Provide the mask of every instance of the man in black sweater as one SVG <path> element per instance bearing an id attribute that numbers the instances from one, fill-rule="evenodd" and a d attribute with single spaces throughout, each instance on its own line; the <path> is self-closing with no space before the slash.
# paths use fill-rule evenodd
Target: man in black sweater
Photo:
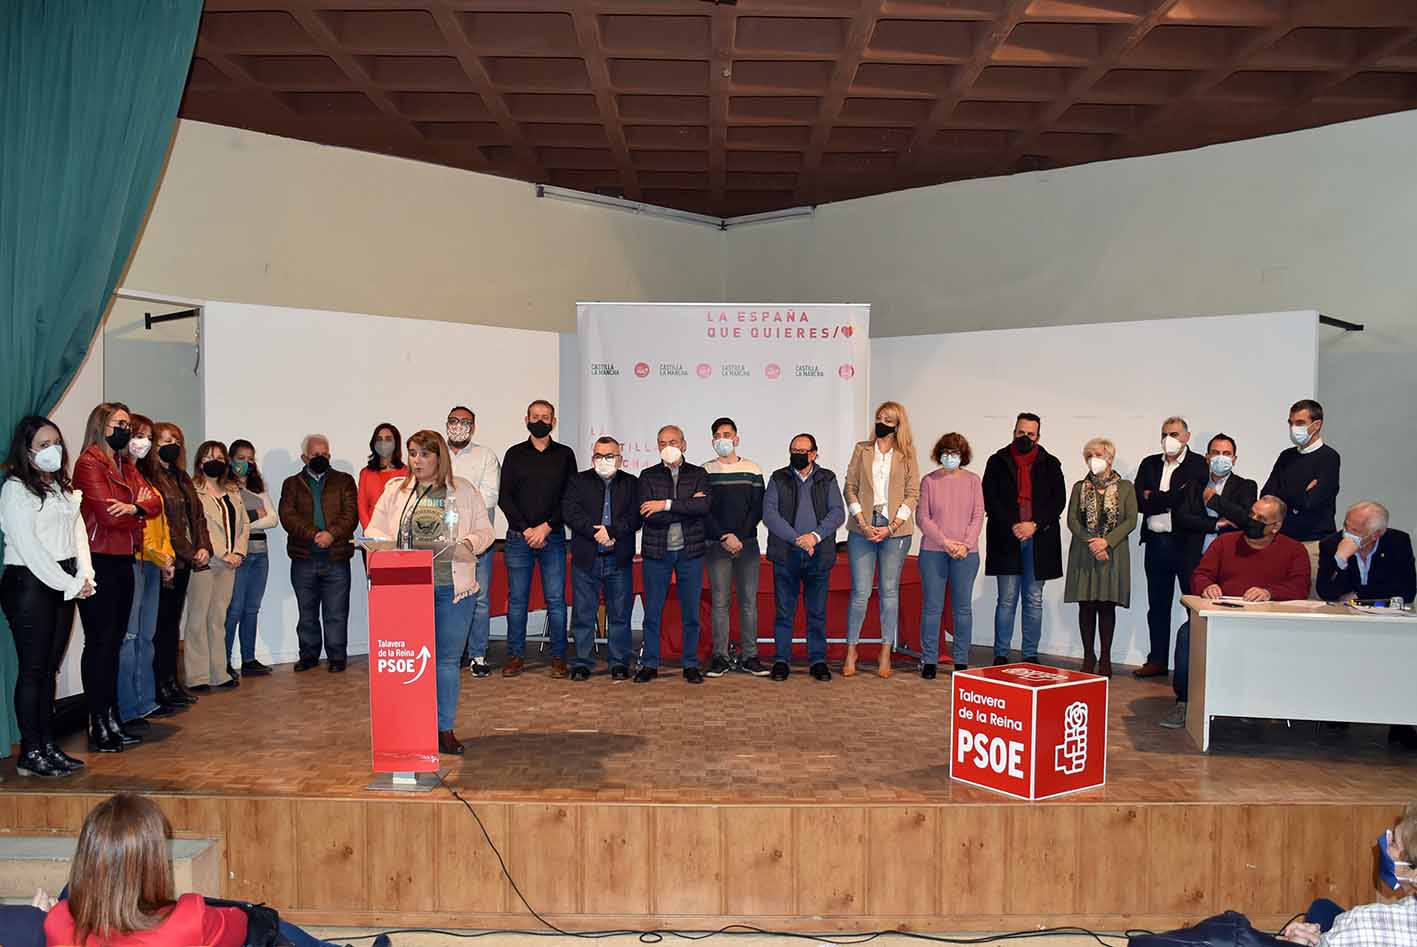
<path id="1" fill-rule="evenodd" d="M 706 677 L 720 677 L 733 666 L 729 656 L 730 617 L 733 595 L 737 590 L 740 625 L 738 669 L 756 676 L 766 676 L 770 671 L 759 661 L 757 644 L 758 624 L 757 600 L 760 569 L 758 529 L 762 520 L 765 482 L 759 465 L 738 455 L 739 437 L 736 424 L 730 417 L 716 418 L 710 431 L 716 458 L 705 465 L 711 489 L 711 508 L 706 520 L 707 536 L 706 564 L 711 592 L 713 632 L 713 657 Z"/>
<path id="2" fill-rule="evenodd" d="M 1306 398 L 1295 403 L 1289 411 L 1290 438 L 1294 446 L 1280 453 L 1261 493 L 1278 497 L 1288 506 L 1282 534 L 1301 542 L 1308 552 L 1312 576 L 1317 576 L 1320 541 L 1336 531 L 1336 500 L 1340 486 L 1340 454 L 1323 441 L 1324 412 L 1321 403 Z"/>
<path id="3" fill-rule="evenodd" d="M 641 665 L 634 678 L 635 683 L 648 683 L 658 676 L 662 614 L 672 576 L 677 585 L 682 624 L 682 654 L 683 676 L 686 682 L 700 685 L 705 679 L 698 665 L 699 623 L 698 605 L 702 589 L 705 548 L 705 521 L 710 509 L 710 488 L 706 469 L 684 461 L 685 439 L 682 429 L 671 424 L 660 429 L 657 439 L 662 463 L 644 470 L 639 477 L 640 512 L 644 524 L 641 545 L 643 577 L 644 627 Z"/>
<path id="4" fill-rule="evenodd" d="M 603 436 L 594 443 L 591 469 L 578 473 L 569 480 L 562 503 L 563 518 L 571 533 L 573 593 L 573 633 L 577 653 L 571 671 L 572 681 L 587 681 L 590 675 L 599 602 L 603 590 L 606 603 L 609 660 L 613 684 L 628 680 L 631 643 L 632 564 L 635 553 L 635 535 L 640 526 L 638 479 L 621 469 L 623 460 L 620 445 L 613 437 Z"/>
<path id="5" fill-rule="evenodd" d="M 550 436 L 556 422 L 554 408 L 549 401 L 537 400 L 529 404 L 525 421 L 530 438 L 507 449 L 501 471 L 498 505 L 507 518 L 507 531 L 503 550 L 509 583 L 507 623 L 508 659 L 502 671 L 504 677 L 515 677 L 523 671 L 531 580 L 534 567 L 539 564 L 542 589 L 547 606 L 546 634 L 550 641 L 552 656 L 551 677 L 568 677 L 565 598 L 564 594 L 566 553 L 562 500 L 567 482 L 576 472 L 576 457 L 571 447 L 554 442 Z"/>
<path id="6" fill-rule="evenodd" d="M 1206 462 L 1187 448 L 1191 433 L 1184 418 L 1173 416 L 1165 420 L 1161 428 L 1162 453 L 1146 457 L 1139 465 L 1134 482 L 1139 513 L 1143 516 L 1139 542 L 1144 546 L 1144 565 L 1148 586 L 1148 621 L 1150 644 L 1146 662 L 1133 673 L 1139 678 L 1165 676 L 1168 671 L 1171 638 L 1170 625 L 1178 587 L 1184 593 L 1189 590 L 1194 551 L 1202 542 L 1201 534 L 1187 529 L 1185 521 L 1178 522 L 1172 512 L 1187 502 L 1191 495 L 1203 491 L 1208 472 Z"/>

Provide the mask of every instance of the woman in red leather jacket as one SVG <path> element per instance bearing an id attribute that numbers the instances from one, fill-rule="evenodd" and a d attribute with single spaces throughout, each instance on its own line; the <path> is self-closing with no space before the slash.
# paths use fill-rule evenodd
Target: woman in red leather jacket
<path id="1" fill-rule="evenodd" d="M 140 474 L 126 450 L 131 433 L 131 418 L 127 405 L 107 401 L 94 408 L 87 421 L 83 450 L 74 467 L 73 484 L 82 494 L 81 510 L 86 526 L 95 575 L 95 594 L 78 604 L 85 634 L 81 665 L 82 680 L 89 712 L 89 748 L 91 752 L 118 752 L 141 739 L 123 729 L 116 706 L 119 649 L 127 627 L 134 591 L 133 560 L 142 543 L 145 518 L 160 513 L 163 501 Z"/>

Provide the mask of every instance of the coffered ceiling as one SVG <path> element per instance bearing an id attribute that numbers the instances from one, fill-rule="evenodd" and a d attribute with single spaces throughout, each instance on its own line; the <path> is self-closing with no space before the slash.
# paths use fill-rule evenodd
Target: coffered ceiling
<path id="1" fill-rule="evenodd" d="M 189 118 L 723 216 L 820 203 L 935 183 L 1190 148 L 1417 107 L 1417 0 L 741 0 L 737 4 L 671 0 L 207 0 L 181 113 Z"/>

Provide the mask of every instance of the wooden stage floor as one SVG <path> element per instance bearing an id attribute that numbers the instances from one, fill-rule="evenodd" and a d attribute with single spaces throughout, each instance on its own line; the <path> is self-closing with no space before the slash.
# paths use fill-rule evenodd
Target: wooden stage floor
<path id="1" fill-rule="evenodd" d="M 672 671 L 649 686 L 613 685 L 603 672 L 584 684 L 552 680 L 538 658 L 519 679 L 465 677 L 458 728 L 467 757 L 445 757 L 449 782 L 473 802 L 522 890 L 539 910 L 577 929 L 707 926 L 739 920 L 779 929 L 1005 929 L 1050 923 L 1163 927 L 1232 906 L 1277 924 L 1321 894 L 1347 904 L 1373 898 L 1371 842 L 1417 792 L 1417 755 L 1387 747 L 1384 728 L 1235 721 L 1217 725 L 1213 753 L 1199 754 L 1185 733 L 1156 726 L 1173 702 L 1168 683 L 1135 681 L 1126 668 L 1111 683 L 1108 786 L 1037 805 L 950 783 L 948 776 L 948 678 L 923 682 L 906 661 L 890 681 L 865 672 L 822 685 L 799 671 L 785 684 L 734 673 L 693 688 Z M 78 736 L 66 747 L 90 762 L 82 776 L 40 783 L 0 765 L 0 829 L 74 831 L 93 802 L 118 789 L 151 793 L 167 808 L 179 832 L 221 839 L 229 880 L 224 895 L 271 902 L 304 922 L 535 928 L 468 812 L 442 788 L 424 796 L 369 792 L 367 664 L 355 659 L 343 675 L 279 667 L 274 675 L 203 696 L 198 706 L 171 720 L 155 721 L 145 744 L 120 755 L 87 754 Z"/>

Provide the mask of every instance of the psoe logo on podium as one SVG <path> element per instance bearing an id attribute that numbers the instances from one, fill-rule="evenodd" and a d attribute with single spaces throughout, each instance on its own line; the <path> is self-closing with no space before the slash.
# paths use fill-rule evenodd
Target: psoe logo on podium
<path id="1" fill-rule="evenodd" d="M 1039 800 L 1105 786 L 1108 688 L 1106 678 L 1028 663 L 959 671 L 951 678 L 951 779 L 1019 798 Z"/>

